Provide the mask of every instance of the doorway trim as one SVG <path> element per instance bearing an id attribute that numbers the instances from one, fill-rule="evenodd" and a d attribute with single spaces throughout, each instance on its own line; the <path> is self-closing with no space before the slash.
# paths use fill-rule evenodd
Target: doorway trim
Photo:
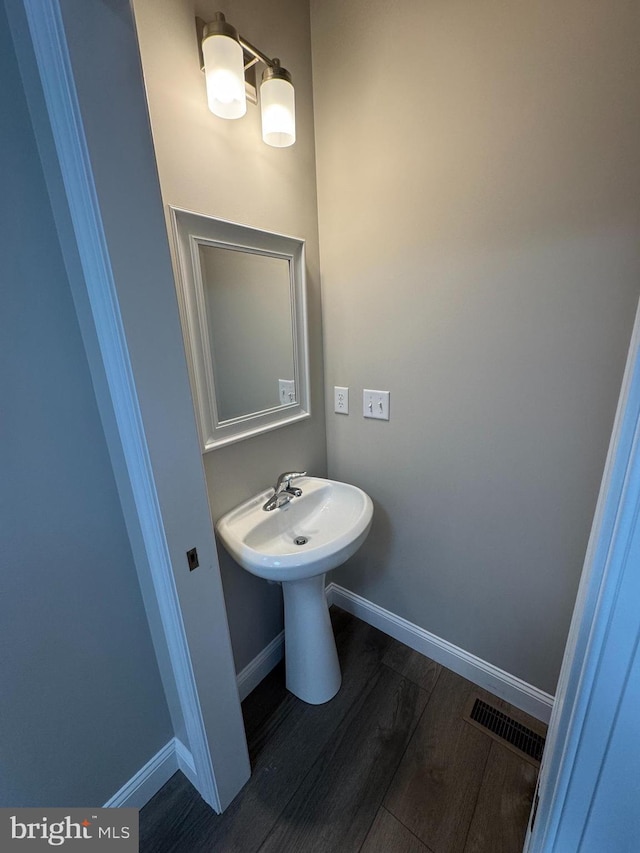
<path id="1" fill-rule="evenodd" d="M 621 707 L 640 637 L 640 612 L 636 611 L 630 619 L 620 613 L 624 599 L 636 601 L 640 599 L 640 579 L 631 545 L 638 542 L 640 510 L 640 305 L 636 316 L 608 453 L 561 671 L 530 823 L 523 853 L 549 853 L 558 849 L 578 849 L 587 827 L 591 806 L 597 793 L 611 741 L 610 735 Z M 615 668 L 611 663 L 612 644 L 615 644 Z M 571 835 L 570 847 L 566 846 L 567 835 Z M 623 632 L 614 640 L 614 630 Z"/>
<path id="2" fill-rule="evenodd" d="M 22 62 L 34 62 L 27 54 L 32 47 L 66 199 L 75 245 L 81 267 L 90 313 L 84 320 L 92 323 L 111 403 L 147 563 L 148 572 L 188 741 L 181 764 L 193 764 L 196 774 L 188 774 L 202 798 L 220 813 L 248 777 L 249 770 L 246 742 L 229 738 L 229 748 L 237 746 L 235 766 L 231 771 L 227 760 L 214 764 L 213 737 L 225 739 L 225 732 L 208 732 L 195 675 L 146 435 L 103 221 L 88 148 L 66 35 L 60 0 L 21 0 L 31 45 L 21 45 Z M 230 674 L 235 672 L 230 647 L 215 648 L 216 661 L 224 660 L 220 667 Z M 228 689 L 238 693 L 234 678 Z M 30 109 L 45 109 L 30 102 Z M 230 731 L 237 721 L 229 720 Z M 226 681 L 218 687 L 225 691 Z M 239 703 L 237 711 L 241 726 Z"/>

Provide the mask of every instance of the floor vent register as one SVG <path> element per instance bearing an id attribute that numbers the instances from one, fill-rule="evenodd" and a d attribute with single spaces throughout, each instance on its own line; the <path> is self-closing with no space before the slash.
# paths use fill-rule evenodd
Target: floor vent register
<path id="1" fill-rule="evenodd" d="M 535 764 L 539 766 L 545 743 L 545 739 L 542 735 L 523 725 L 507 715 L 476 697 L 473 705 L 466 718 L 470 722 L 489 733 L 491 736 L 509 746 Z"/>

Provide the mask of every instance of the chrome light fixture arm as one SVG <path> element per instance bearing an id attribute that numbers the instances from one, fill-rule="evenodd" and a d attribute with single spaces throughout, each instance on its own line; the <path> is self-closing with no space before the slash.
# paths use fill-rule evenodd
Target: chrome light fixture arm
<path id="1" fill-rule="evenodd" d="M 244 51 L 252 56 L 253 60 L 245 65 L 245 69 L 256 63 L 261 62 L 270 67 L 274 61 L 278 63 L 278 60 L 273 60 L 268 57 L 261 51 L 245 39 L 242 35 L 238 34 L 238 40 Z"/>

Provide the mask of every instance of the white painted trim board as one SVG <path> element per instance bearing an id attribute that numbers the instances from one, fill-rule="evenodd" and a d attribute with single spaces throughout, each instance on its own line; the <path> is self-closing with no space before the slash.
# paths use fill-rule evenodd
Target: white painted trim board
<path id="1" fill-rule="evenodd" d="M 271 671 L 284 656 L 284 629 L 237 675 L 238 690 L 242 702 Z"/>
<path id="2" fill-rule="evenodd" d="M 626 617 L 619 603 L 626 595 L 630 601 L 637 601 L 637 568 L 633 541 L 640 507 L 640 304 L 637 310 L 618 404 L 599 495 L 559 680 L 555 706 L 549 729 L 545 754 L 538 781 L 539 805 L 534 829 L 529 825 L 524 848 L 525 853 L 542 853 L 549 850 L 590 847 L 587 837 L 592 805 L 599 791 L 606 790 L 601 773 L 610 754 L 611 735 L 625 698 L 637 645 L 639 619 Z M 617 823 L 630 816 L 621 809 Z"/>
<path id="3" fill-rule="evenodd" d="M 327 588 L 327 598 L 329 605 L 334 604 L 415 650 L 542 721 L 548 723 L 553 705 L 554 697 L 491 664 L 364 598 L 334 583 L 330 583 Z"/>
<path id="4" fill-rule="evenodd" d="M 192 755 L 178 739 L 174 737 L 104 804 L 103 808 L 113 808 L 128 807 L 141 809 L 153 797 L 178 769 L 191 768 L 192 773 L 195 773 Z"/>

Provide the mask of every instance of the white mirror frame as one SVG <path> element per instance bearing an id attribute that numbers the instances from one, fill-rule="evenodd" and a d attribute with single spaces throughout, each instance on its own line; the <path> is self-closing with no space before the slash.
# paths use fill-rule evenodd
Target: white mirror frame
<path id="1" fill-rule="evenodd" d="M 194 213 L 170 206 L 176 263 L 177 295 L 202 451 L 206 452 L 309 417 L 310 403 L 304 240 Z M 215 389 L 214 368 L 209 343 L 205 298 L 201 274 L 199 251 L 200 244 L 266 255 L 288 260 L 290 273 L 290 296 L 296 401 L 222 421 L 218 417 Z"/>

